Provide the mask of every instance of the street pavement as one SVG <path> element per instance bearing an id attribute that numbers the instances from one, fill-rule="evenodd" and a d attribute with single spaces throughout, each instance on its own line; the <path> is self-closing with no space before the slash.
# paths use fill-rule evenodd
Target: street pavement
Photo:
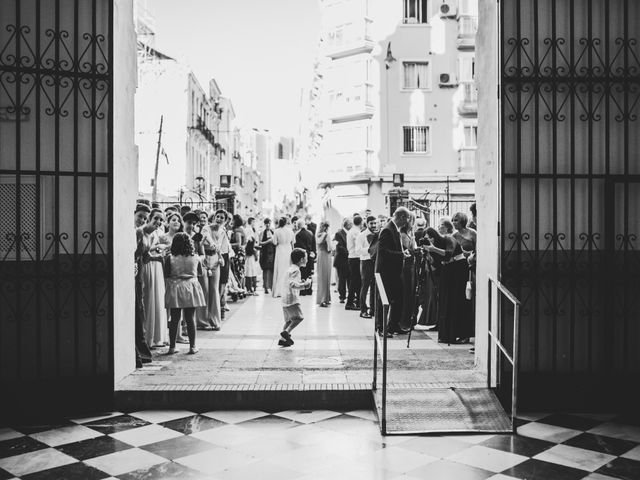
<path id="1" fill-rule="evenodd" d="M 120 382 L 117 388 L 122 390 L 175 385 L 198 385 L 333 384 L 371 383 L 373 373 L 373 319 L 361 319 L 358 311 L 345 311 L 344 304 L 334 303 L 325 309 L 315 305 L 315 296 L 301 296 L 305 320 L 291 333 L 296 344 L 287 348 L 276 345 L 283 322 L 281 300 L 261 293 L 230 304 L 231 311 L 219 332 L 197 330 L 197 345 L 200 350 L 196 355 L 187 355 L 188 345 L 178 345 L 182 351 L 175 355 L 166 355 L 166 348 L 154 350 L 153 362 L 136 371 Z M 437 343 L 437 332 L 414 332 L 408 349 L 407 335 L 388 339 L 388 383 L 445 384 L 452 387 L 461 384 L 482 384 L 483 376 L 474 370 L 474 355 L 470 354 L 468 345 L 453 345 L 449 347 Z"/>

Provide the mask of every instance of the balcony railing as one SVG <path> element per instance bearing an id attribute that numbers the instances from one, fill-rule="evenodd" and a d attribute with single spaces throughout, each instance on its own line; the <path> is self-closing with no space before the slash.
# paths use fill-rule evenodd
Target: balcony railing
<path id="1" fill-rule="evenodd" d="M 458 113 L 461 115 L 477 115 L 478 109 L 478 97 L 475 82 L 461 82 L 460 87 L 459 87 L 462 93 L 458 107 Z"/>
<path id="2" fill-rule="evenodd" d="M 478 28 L 478 21 L 477 17 L 465 15 L 466 16 L 460 16 L 458 20 L 458 26 L 457 45 L 458 49 L 471 49 L 475 48 L 475 39 Z"/>
<path id="3" fill-rule="evenodd" d="M 459 173 L 465 173 L 472 174 L 475 172 L 476 152 L 476 148 L 464 147 L 459 152 L 459 164 L 458 169 Z"/>
<path id="4" fill-rule="evenodd" d="M 201 133 L 210 144 L 215 148 L 216 144 L 215 137 L 212 131 L 206 126 L 206 122 L 204 120 L 201 116 L 197 116 L 195 124 L 189 129 L 195 130 Z"/>
<path id="5" fill-rule="evenodd" d="M 332 99 L 330 107 L 330 117 L 334 120 L 364 118 L 370 118 L 373 114 L 373 99 L 372 86 L 367 84 L 354 87 L 344 92 L 340 92 Z"/>
<path id="6" fill-rule="evenodd" d="M 359 53 L 367 53 L 372 51 L 374 44 L 371 34 L 371 20 L 366 18 L 352 23 L 332 28 L 326 33 L 324 42 L 326 55 L 334 59 Z"/>

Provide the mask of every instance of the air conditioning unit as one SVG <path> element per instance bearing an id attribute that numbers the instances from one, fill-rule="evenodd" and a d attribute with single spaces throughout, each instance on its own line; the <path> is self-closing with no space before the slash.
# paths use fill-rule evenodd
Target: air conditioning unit
<path id="1" fill-rule="evenodd" d="M 443 0 L 439 7 L 440 11 L 440 16 L 443 18 L 455 18 L 457 15 L 457 0 Z"/>
<path id="2" fill-rule="evenodd" d="M 442 73 L 439 77 L 439 86 L 442 88 L 453 88 L 457 87 L 457 83 L 455 79 L 452 74 L 446 73 Z"/>

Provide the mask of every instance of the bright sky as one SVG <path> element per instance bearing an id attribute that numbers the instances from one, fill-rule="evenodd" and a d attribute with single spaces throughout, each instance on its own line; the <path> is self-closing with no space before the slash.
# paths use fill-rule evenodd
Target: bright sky
<path id="1" fill-rule="evenodd" d="M 300 116 L 299 102 L 301 89 L 309 86 L 312 78 L 312 68 L 316 53 L 320 26 L 318 0 L 150 0 L 148 3 L 157 20 L 156 44 L 159 50 L 190 65 L 205 90 L 210 78 L 215 78 L 224 96 L 231 98 L 239 121 L 249 127 L 265 128 L 279 134 L 292 136 L 297 133 Z"/>

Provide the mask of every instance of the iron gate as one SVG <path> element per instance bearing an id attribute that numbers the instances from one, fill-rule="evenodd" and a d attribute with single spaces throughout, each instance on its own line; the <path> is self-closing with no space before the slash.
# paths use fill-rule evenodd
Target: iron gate
<path id="1" fill-rule="evenodd" d="M 501 274 L 503 282 L 522 300 L 521 369 L 523 376 L 523 398 L 534 399 L 550 398 L 547 388 L 534 387 L 536 379 L 558 388 L 558 395 L 582 399 L 583 404 L 599 396 L 611 395 L 602 381 L 630 374 L 637 375 L 640 370 L 639 284 L 637 206 L 640 202 L 640 189 L 629 179 L 640 172 L 640 143 L 638 113 L 640 106 L 640 49 L 636 36 L 640 28 L 640 2 L 629 0 L 501 0 L 502 162 Z M 510 335 L 509 326 L 504 324 L 504 335 Z"/>
<path id="2" fill-rule="evenodd" d="M 113 170 L 112 131 L 112 44 L 113 2 L 105 0 L 0 0 L 0 197 L 3 213 L 0 226 L 0 380 L 8 397 L 28 398 L 31 386 L 34 392 L 53 394 L 46 386 L 83 392 L 81 399 L 93 394 L 105 400 L 113 382 L 112 217 L 112 174 Z M 131 225 L 122 225 L 123 231 L 129 232 Z"/>

